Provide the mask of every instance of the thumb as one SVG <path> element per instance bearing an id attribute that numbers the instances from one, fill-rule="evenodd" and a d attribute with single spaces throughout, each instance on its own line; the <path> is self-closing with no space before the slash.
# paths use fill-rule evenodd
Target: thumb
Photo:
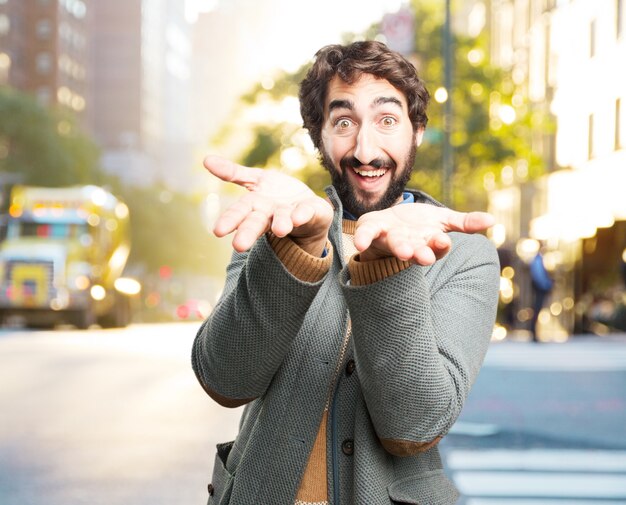
<path id="1" fill-rule="evenodd" d="M 470 212 L 466 215 L 465 222 L 465 232 L 470 233 L 477 232 L 485 230 L 489 228 L 495 224 L 495 218 L 491 214 L 484 212 Z"/>
<path id="2" fill-rule="evenodd" d="M 485 230 L 495 224 L 495 219 L 491 214 L 484 212 L 469 212 L 467 213 L 450 210 L 445 223 L 446 231 L 457 231 L 467 233 L 473 233 Z"/>
<path id="3" fill-rule="evenodd" d="M 260 169 L 246 167 L 235 163 L 219 156 L 214 155 L 210 155 L 205 158 L 203 163 L 206 169 L 215 176 L 226 182 L 231 182 L 246 187 L 256 184 L 258 181 Z"/>

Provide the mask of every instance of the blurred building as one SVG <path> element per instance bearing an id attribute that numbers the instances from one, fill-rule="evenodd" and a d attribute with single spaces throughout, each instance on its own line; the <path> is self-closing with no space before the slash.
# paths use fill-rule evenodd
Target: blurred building
<path id="1" fill-rule="evenodd" d="M 101 147 L 103 167 L 129 184 L 144 185 L 160 182 L 172 190 L 193 190 L 192 173 L 191 70 L 192 48 L 191 35 L 192 25 L 185 19 L 185 1 L 174 0 L 0 0 L 0 82 L 32 94 L 45 106 L 63 105 L 76 113 L 82 124 Z"/>
<path id="2" fill-rule="evenodd" d="M 73 110 L 84 124 L 88 123 L 92 111 L 89 81 L 90 42 L 89 29 L 91 18 L 90 2 L 86 0 L 0 0 L 0 84 L 6 84 L 33 94 L 44 105 L 61 105 Z"/>
<path id="3" fill-rule="evenodd" d="M 603 0 L 596 2 L 584 0 L 492 0 L 489 5 L 492 61 L 497 65 L 510 70 L 516 89 L 530 100 L 532 108 L 552 116 L 556 125 L 555 134 L 533 137 L 533 149 L 543 155 L 549 173 L 533 184 L 511 178 L 510 183 L 493 192 L 490 198 L 490 210 L 497 216 L 500 250 L 515 263 L 518 301 L 514 315 L 517 322 L 522 323 L 528 319 L 529 285 L 523 274 L 525 265 L 540 243 L 547 245 L 546 261 L 557 281 L 550 305 L 540 317 L 546 339 L 562 339 L 575 332 L 595 331 L 598 327 L 594 318 L 598 303 L 609 298 L 615 308 L 622 302 L 613 295 L 624 292 L 620 269 L 623 252 L 626 246 L 626 200 L 622 193 L 626 185 L 626 134 L 624 130 L 624 101 L 626 97 L 626 42 L 624 32 L 624 0 Z"/>
<path id="4" fill-rule="evenodd" d="M 104 2 L 93 2 L 93 85 L 95 99 L 93 129 L 96 139 L 103 149 L 103 164 L 105 169 L 131 184 L 144 185 L 160 182 L 171 189 L 182 190 L 190 189 L 188 177 L 192 167 L 190 81 L 191 53 L 191 26 L 185 19 L 184 3 L 176 0 L 108 0 Z"/>

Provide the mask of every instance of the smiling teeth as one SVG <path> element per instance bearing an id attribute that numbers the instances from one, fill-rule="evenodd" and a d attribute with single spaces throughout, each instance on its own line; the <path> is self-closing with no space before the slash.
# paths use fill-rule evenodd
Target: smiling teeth
<path id="1" fill-rule="evenodd" d="M 367 171 L 354 168 L 354 171 L 359 175 L 366 177 L 377 177 L 382 176 L 386 173 L 386 169 L 369 170 Z"/>

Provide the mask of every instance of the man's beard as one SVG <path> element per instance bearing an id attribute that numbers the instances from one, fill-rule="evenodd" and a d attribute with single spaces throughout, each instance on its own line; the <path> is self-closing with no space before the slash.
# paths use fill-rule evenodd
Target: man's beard
<path id="1" fill-rule="evenodd" d="M 384 194 L 377 201 L 370 203 L 364 200 L 360 200 L 356 193 L 347 173 L 354 168 L 358 168 L 363 165 L 356 157 L 345 157 L 340 160 L 340 169 L 336 168 L 324 148 L 320 149 L 320 162 L 330 173 L 332 184 L 336 190 L 345 210 L 357 218 L 366 213 L 386 209 L 397 203 L 411 177 L 413 166 L 416 156 L 417 146 L 412 144 L 401 169 L 397 170 L 397 165 L 391 158 L 383 159 L 379 158 L 369 162 L 368 166 L 378 169 L 382 168 L 393 171 L 389 185 Z"/>

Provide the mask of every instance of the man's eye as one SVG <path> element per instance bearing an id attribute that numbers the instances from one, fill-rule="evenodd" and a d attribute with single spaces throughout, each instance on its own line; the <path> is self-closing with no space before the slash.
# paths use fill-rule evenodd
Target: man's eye
<path id="1" fill-rule="evenodd" d="M 340 119 L 334 124 L 340 129 L 346 129 L 350 127 L 352 123 L 351 122 L 350 120 L 346 119 Z"/>
<path id="2" fill-rule="evenodd" d="M 388 116 L 382 118 L 382 125 L 386 127 L 394 126 L 396 123 L 396 119 L 392 117 Z"/>

